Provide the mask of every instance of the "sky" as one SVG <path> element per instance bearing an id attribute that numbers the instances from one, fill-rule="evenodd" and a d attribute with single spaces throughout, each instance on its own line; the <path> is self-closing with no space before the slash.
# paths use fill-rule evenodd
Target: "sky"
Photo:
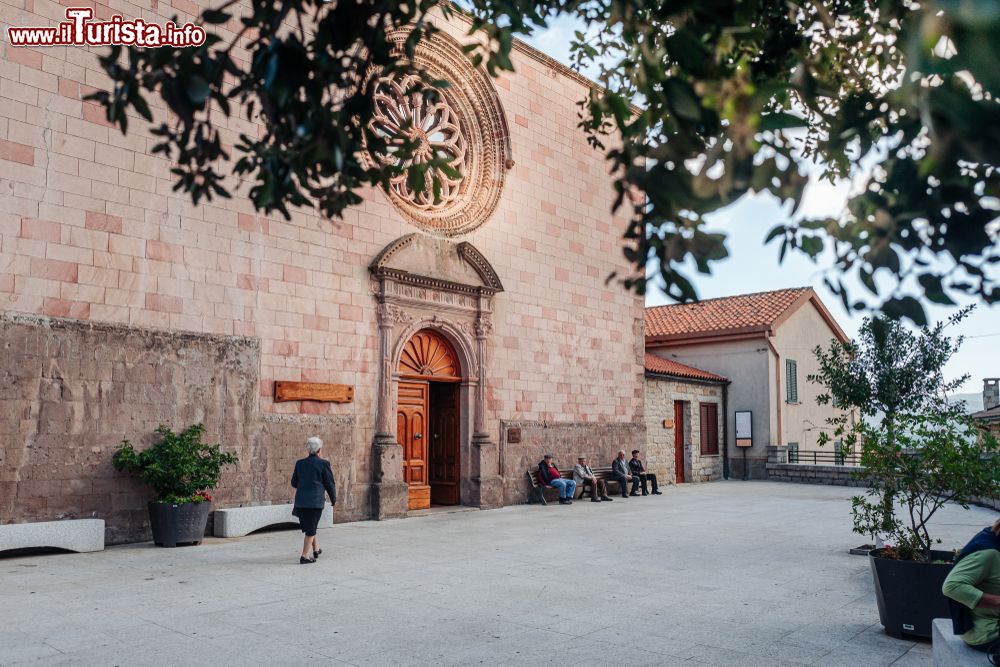
<path id="1" fill-rule="evenodd" d="M 845 310 L 839 298 L 828 290 L 822 282 L 824 270 L 833 264 L 830 258 L 821 258 L 818 265 L 798 253 L 789 253 L 782 264 L 778 263 L 779 241 L 765 246 L 763 240 L 773 225 L 790 222 L 788 207 L 782 208 L 772 196 L 765 194 L 745 197 L 708 219 L 709 229 L 727 234 L 730 258 L 713 264 L 712 275 L 697 274 L 693 269 L 686 274 L 692 278 L 701 298 L 710 298 L 791 287 L 812 286 L 849 336 L 855 336 L 864 315 Z M 983 377 L 1000 377 L 1000 304 L 992 307 L 980 303 L 969 317 L 951 330 L 952 334 L 964 336 L 966 341 L 947 366 L 949 378 L 970 376 L 956 392 L 981 394 Z M 803 215 L 837 215 L 845 206 L 851 183 L 832 184 L 813 181 L 808 188 L 799 213 Z M 560 62 L 569 64 L 568 48 L 577 24 L 567 18 L 552 22 L 547 30 L 537 33 L 527 42 Z M 959 306 L 943 307 L 923 301 L 930 321 L 946 320 Z M 651 283 L 646 298 L 646 306 L 660 305 L 672 302 Z M 863 297 L 866 291 L 854 280 L 851 297 Z"/>

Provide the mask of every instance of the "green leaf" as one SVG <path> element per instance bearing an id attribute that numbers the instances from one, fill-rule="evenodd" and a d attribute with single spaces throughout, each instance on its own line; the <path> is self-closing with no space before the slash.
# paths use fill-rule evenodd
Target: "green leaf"
<path id="1" fill-rule="evenodd" d="M 889 317 L 894 319 L 907 318 L 914 322 L 918 326 L 925 326 L 927 322 L 926 316 L 923 308 L 919 302 L 914 298 L 909 296 L 891 298 L 882 305 L 882 311 Z"/>
<path id="2" fill-rule="evenodd" d="M 805 119 L 789 113 L 780 112 L 778 113 L 772 113 L 761 116 L 758 129 L 773 131 L 794 128 L 798 128 L 808 126 Z"/>
<path id="3" fill-rule="evenodd" d="M 923 287 L 925 296 L 934 303 L 945 305 L 955 305 L 954 301 L 948 297 L 944 290 L 941 277 L 934 274 L 925 273 L 918 276 L 918 282 Z"/>

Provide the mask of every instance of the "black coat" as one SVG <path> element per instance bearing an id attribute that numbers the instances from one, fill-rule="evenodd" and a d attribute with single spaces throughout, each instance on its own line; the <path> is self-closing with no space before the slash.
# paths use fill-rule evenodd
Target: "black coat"
<path id="1" fill-rule="evenodd" d="M 336 486 L 329 461 L 322 459 L 317 454 L 311 454 L 307 457 L 297 461 L 291 480 L 291 486 L 296 488 L 294 506 L 298 508 L 322 508 L 324 504 L 324 489 L 329 496 L 332 505 L 336 504 Z"/>

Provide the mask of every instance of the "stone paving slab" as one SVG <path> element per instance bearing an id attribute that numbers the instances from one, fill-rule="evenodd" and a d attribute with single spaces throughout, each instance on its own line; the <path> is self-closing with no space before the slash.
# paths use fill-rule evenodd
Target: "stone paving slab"
<path id="1" fill-rule="evenodd" d="M 319 535 L 325 553 L 316 565 L 298 566 L 299 531 L 272 532 L 231 539 L 207 538 L 201 546 L 160 549 L 149 544 L 112 547 L 101 553 L 0 558 L 0 664 L 77 665 L 295 665 L 319 662 L 334 665 L 535 665 L 556 661 L 584 665 L 723 665 L 914 666 L 931 664 L 930 643 L 890 639 L 879 626 L 868 560 L 846 552 L 862 540 L 850 531 L 849 489 L 779 483 L 731 481 L 666 488 L 664 495 L 608 503 L 510 507 L 497 510 L 441 514 L 392 521 L 339 524 Z M 947 507 L 934 526 L 947 545 L 958 546 L 997 516 L 992 510 Z"/>

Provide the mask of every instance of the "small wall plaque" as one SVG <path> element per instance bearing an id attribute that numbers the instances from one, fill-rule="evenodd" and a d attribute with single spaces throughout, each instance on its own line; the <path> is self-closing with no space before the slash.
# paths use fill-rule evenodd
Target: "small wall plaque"
<path id="1" fill-rule="evenodd" d="M 664 419 L 662 423 L 663 424 L 663 428 L 668 429 L 670 429 L 674 427 L 674 420 L 672 419 Z"/>
<path id="2" fill-rule="evenodd" d="M 514 427 L 512 428 L 508 428 L 507 433 L 507 442 L 514 444 L 521 442 L 521 427 Z"/>
<path id="3" fill-rule="evenodd" d="M 352 385 L 283 381 L 275 381 L 274 402 L 300 401 L 304 400 L 324 402 L 345 403 L 353 402 L 354 389 Z"/>

